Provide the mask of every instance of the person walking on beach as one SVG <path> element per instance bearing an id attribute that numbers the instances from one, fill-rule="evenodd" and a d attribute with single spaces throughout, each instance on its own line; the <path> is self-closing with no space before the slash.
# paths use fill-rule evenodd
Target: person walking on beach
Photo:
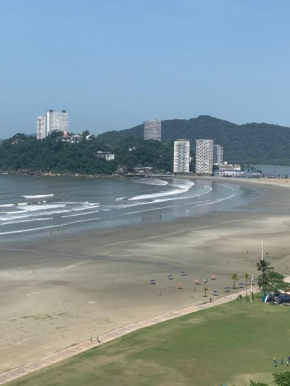
<path id="1" fill-rule="evenodd" d="M 286 361 L 286 366 L 289 367 L 289 360 Z"/>
<path id="2" fill-rule="evenodd" d="M 97 335 L 97 340 L 100 345 L 101 342 L 99 335 L 98 337 Z"/>
<path id="3" fill-rule="evenodd" d="M 281 358 L 281 365 L 283 365 L 283 362 L 284 364 L 283 358 Z"/>

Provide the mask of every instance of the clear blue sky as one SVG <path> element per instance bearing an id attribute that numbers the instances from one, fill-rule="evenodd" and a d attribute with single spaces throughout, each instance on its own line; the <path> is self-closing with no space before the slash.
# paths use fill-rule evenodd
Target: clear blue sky
<path id="1" fill-rule="evenodd" d="M 70 114 L 71 130 L 77 132 L 87 129 L 94 133 L 128 128 L 139 124 L 149 118 L 169 119 L 194 117 L 205 114 L 240 123 L 255 121 L 273 123 L 290 126 L 290 0 L 49 0 L 0 0 L 0 109 L 1 115 L 0 138 L 5 138 L 17 132 L 35 133 L 36 117 L 43 114 L 46 107 L 57 110 L 66 109 Z"/>

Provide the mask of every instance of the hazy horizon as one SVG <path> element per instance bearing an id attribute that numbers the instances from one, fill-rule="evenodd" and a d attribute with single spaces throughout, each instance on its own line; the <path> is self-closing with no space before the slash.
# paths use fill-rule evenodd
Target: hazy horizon
<path id="1" fill-rule="evenodd" d="M 290 127 L 290 112 L 288 108 L 290 75 L 288 70 L 290 63 L 290 51 L 287 39 L 290 29 L 288 18 L 290 2 L 282 0 L 278 3 L 271 0 L 255 1 L 207 0 L 203 1 L 185 0 L 181 3 L 170 0 L 111 1 L 99 0 L 73 1 L 50 1 L 49 6 L 36 0 L 3 0 L 0 5 L 0 12 L 2 64 L 0 73 L 2 118 L 0 132 L 0 138 L 4 139 L 18 132 L 35 133 L 37 116 L 44 114 L 46 107 L 57 111 L 65 109 L 70 113 L 70 129 L 74 132 L 90 131 L 97 134 L 111 130 L 120 130 L 137 126 L 147 119 L 188 119 L 203 115 L 208 115 L 238 124 L 262 122 Z"/>

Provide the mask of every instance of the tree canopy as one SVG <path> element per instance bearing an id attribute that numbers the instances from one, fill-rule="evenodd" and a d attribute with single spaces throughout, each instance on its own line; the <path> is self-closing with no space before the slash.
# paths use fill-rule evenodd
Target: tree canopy
<path id="1" fill-rule="evenodd" d="M 43 140 L 39 141 L 34 137 L 18 134 L 9 139 L 4 141 L 0 148 L 0 170 L 5 171 L 22 171 L 68 173 L 95 174 L 111 174 L 115 172 L 119 165 L 126 165 L 129 171 L 138 166 L 149 166 L 159 170 L 172 171 L 173 163 L 173 144 L 150 140 L 146 142 L 142 139 L 130 138 L 122 140 L 117 143 L 108 143 L 101 137 L 92 137 L 88 142 L 85 138 L 86 132 L 83 133 L 83 140 L 79 143 L 70 143 L 62 141 L 62 133 L 53 132 L 52 135 Z M 103 151 L 115 153 L 115 161 L 107 161 L 97 157 L 97 151 Z"/>

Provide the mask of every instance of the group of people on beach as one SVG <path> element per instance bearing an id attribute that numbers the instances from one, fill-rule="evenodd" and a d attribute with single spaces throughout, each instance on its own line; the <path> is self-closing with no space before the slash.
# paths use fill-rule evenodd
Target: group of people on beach
<path id="1" fill-rule="evenodd" d="M 273 364 L 276 369 L 278 366 L 278 359 L 277 361 L 275 357 L 273 357 Z M 290 356 L 288 356 L 288 358 L 286 362 L 286 367 L 289 367 L 290 360 Z M 281 366 L 285 365 L 284 364 L 284 360 L 282 357 L 280 361 Z"/>
<path id="2" fill-rule="evenodd" d="M 101 344 L 101 340 L 99 336 L 96 337 L 98 338 L 96 338 L 99 344 Z M 90 339 L 91 343 L 93 342 L 93 337 L 92 335 Z"/>

